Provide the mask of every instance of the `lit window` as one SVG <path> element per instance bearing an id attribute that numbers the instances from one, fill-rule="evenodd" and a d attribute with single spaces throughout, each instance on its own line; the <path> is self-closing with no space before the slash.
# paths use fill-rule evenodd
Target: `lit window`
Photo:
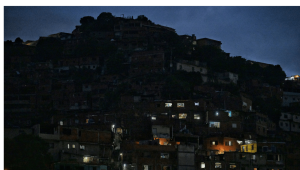
<path id="1" fill-rule="evenodd" d="M 144 165 L 144 166 L 143 170 L 152 170 L 152 167 L 149 165 Z"/>
<path id="2" fill-rule="evenodd" d="M 60 125 L 63 125 L 63 121 L 60 121 Z"/>
<path id="3" fill-rule="evenodd" d="M 232 142 L 230 141 L 226 141 L 225 144 L 227 146 L 232 146 Z"/>
<path id="4" fill-rule="evenodd" d="M 235 169 L 236 167 L 236 165 L 230 165 L 230 169 Z"/>
<path id="5" fill-rule="evenodd" d="M 198 114 L 194 114 L 194 119 L 200 119 L 200 115 Z"/>
<path id="6" fill-rule="evenodd" d="M 218 145 L 218 141 L 211 141 L 211 145 Z"/>
<path id="7" fill-rule="evenodd" d="M 80 148 L 81 150 L 85 150 L 85 146 L 84 145 L 80 145 Z"/>
<path id="8" fill-rule="evenodd" d="M 162 170 L 171 170 L 171 166 L 162 166 Z"/>
<path id="9" fill-rule="evenodd" d="M 220 113 L 216 112 L 216 116 L 220 115 L 218 114 Z"/>
<path id="10" fill-rule="evenodd" d="M 176 118 L 176 115 L 172 115 L 172 118 Z"/>
<path id="11" fill-rule="evenodd" d="M 72 148 L 75 148 L 75 144 L 74 145 L 73 143 Z"/>
<path id="12" fill-rule="evenodd" d="M 172 107 L 172 103 L 165 103 L 165 107 Z"/>
<path id="13" fill-rule="evenodd" d="M 220 128 L 220 122 L 209 122 L 209 127 L 218 128 Z"/>
<path id="14" fill-rule="evenodd" d="M 237 124 L 235 123 L 233 123 L 232 126 L 232 128 L 237 128 Z"/>
<path id="15" fill-rule="evenodd" d="M 177 103 L 177 107 L 184 107 L 184 103 Z"/>
<path id="16" fill-rule="evenodd" d="M 161 157 L 159 158 L 168 159 L 169 159 L 169 153 L 161 153 Z"/>
<path id="17" fill-rule="evenodd" d="M 90 161 L 90 157 L 88 156 L 84 156 L 83 159 L 84 164 L 85 163 L 89 163 Z"/>
<path id="18" fill-rule="evenodd" d="M 221 163 L 217 162 L 215 164 L 215 168 L 222 168 Z"/>
<path id="19" fill-rule="evenodd" d="M 199 106 L 199 102 L 195 102 L 195 106 Z"/>
<path id="20" fill-rule="evenodd" d="M 232 117 L 232 115 L 231 111 L 228 111 L 228 117 Z"/>
<path id="21" fill-rule="evenodd" d="M 187 115 L 186 113 L 179 113 L 179 119 L 186 119 Z"/>
<path id="22" fill-rule="evenodd" d="M 201 162 L 201 168 L 205 168 L 205 163 L 203 162 Z"/>
<path id="23" fill-rule="evenodd" d="M 69 146 L 71 145 L 67 144 L 68 149 L 71 147 Z"/>
<path id="24" fill-rule="evenodd" d="M 156 120 L 156 117 L 152 116 L 151 120 L 152 118 L 152 120 Z"/>

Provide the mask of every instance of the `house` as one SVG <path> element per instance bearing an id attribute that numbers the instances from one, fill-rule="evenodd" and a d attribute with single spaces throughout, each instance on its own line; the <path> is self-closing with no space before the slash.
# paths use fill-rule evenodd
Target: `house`
<path id="1" fill-rule="evenodd" d="M 220 49 L 221 49 L 221 43 L 222 45 L 221 41 L 219 41 L 207 38 L 200 38 L 202 39 L 197 39 L 196 41 L 198 46 L 204 46 L 208 45 L 210 46 L 214 46 Z"/>
<path id="2" fill-rule="evenodd" d="M 291 103 L 300 102 L 300 93 L 290 92 L 283 92 L 282 106 L 290 106 Z"/>
<path id="3" fill-rule="evenodd" d="M 177 154 L 176 147 L 171 145 L 159 145 L 145 144 L 123 143 L 121 145 L 120 155 L 121 165 L 122 170 L 132 169 L 145 170 L 156 169 L 160 169 L 173 170 L 177 168 Z"/>
<path id="4" fill-rule="evenodd" d="M 110 131 L 101 130 L 95 129 L 79 128 L 73 127 L 60 127 L 60 135 L 59 139 L 61 148 L 60 149 L 60 161 L 55 164 L 55 169 L 59 170 L 65 168 L 72 167 L 76 165 L 80 165 L 86 169 L 93 168 L 99 170 L 102 168 L 106 169 L 110 159 L 112 151 L 112 135 Z"/>
<path id="5" fill-rule="evenodd" d="M 246 112 L 248 111 L 252 111 L 252 101 L 248 95 L 244 94 L 240 94 L 243 104 L 242 105 L 242 110 Z"/>
<path id="6" fill-rule="evenodd" d="M 300 132 L 300 113 L 283 112 L 282 111 L 279 122 L 279 126 L 282 130 L 287 131 L 296 132 Z"/>
<path id="7" fill-rule="evenodd" d="M 258 135 L 267 137 L 269 131 L 274 131 L 276 127 L 274 123 L 267 117 L 269 116 L 256 112 L 247 112 L 249 113 L 244 113 L 244 128 L 246 132 L 253 132 L 257 134 Z"/>
<path id="8" fill-rule="evenodd" d="M 203 144 L 203 149 L 206 151 L 206 155 L 209 156 L 215 155 L 224 154 L 224 152 L 233 152 L 238 151 L 240 150 L 240 146 L 238 142 L 237 144 L 237 139 L 235 138 L 229 137 L 211 136 L 213 137 L 208 137 L 204 139 Z"/>
<path id="9" fill-rule="evenodd" d="M 209 134 L 220 133 L 228 134 L 241 133 L 243 130 L 243 126 L 242 117 L 239 112 L 237 112 L 229 110 L 210 110 L 206 112 L 206 121 L 208 125 L 208 132 Z"/>
<path id="10" fill-rule="evenodd" d="M 162 51 L 140 51 L 138 52 L 134 52 L 131 56 L 130 58 L 131 64 L 129 72 L 130 76 L 145 75 L 143 74 L 154 73 L 163 73 L 165 69 L 164 66 L 164 52 Z"/>
<path id="11" fill-rule="evenodd" d="M 249 60 L 246 61 L 252 65 L 253 64 L 258 64 L 261 68 L 265 68 L 269 66 L 274 66 L 271 64 L 269 64 L 255 61 Z"/>
<path id="12" fill-rule="evenodd" d="M 293 75 L 295 76 L 287 77 L 286 76 L 285 81 L 299 81 L 300 79 L 299 75 Z"/>
<path id="13" fill-rule="evenodd" d="M 164 125 L 152 125 L 152 130 L 153 138 L 156 139 L 154 140 L 159 139 L 159 144 L 162 145 L 168 145 L 168 143 L 172 137 L 172 132 L 171 134 L 172 127 L 171 127 Z"/>
<path id="14" fill-rule="evenodd" d="M 205 65 L 207 64 L 203 63 L 199 63 L 199 61 L 194 61 L 180 60 L 182 61 L 178 61 L 176 65 L 176 70 L 182 70 L 188 72 L 197 72 L 201 74 L 201 76 L 203 83 L 206 83 L 208 80 L 207 73 L 207 69 Z"/>
<path id="15" fill-rule="evenodd" d="M 233 84 L 237 84 L 238 78 L 238 74 L 237 74 L 230 72 L 226 72 L 222 73 L 219 73 L 217 74 L 218 82 L 226 84 L 233 83 Z"/>
<path id="16" fill-rule="evenodd" d="M 178 157 L 177 155 L 178 163 L 178 170 L 195 170 L 195 149 L 194 145 L 190 145 L 187 144 L 183 145 L 178 145 Z"/>

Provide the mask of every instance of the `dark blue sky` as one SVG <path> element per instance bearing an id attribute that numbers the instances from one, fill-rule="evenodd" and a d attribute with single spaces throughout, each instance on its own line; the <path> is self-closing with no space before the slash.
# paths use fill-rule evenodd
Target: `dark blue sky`
<path id="1" fill-rule="evenodd" d="M 47 36 L 54 33 L 63 32 L 71 33 L 74 29 L 76 25 L 80 25 L 80 19 L 84 16 L 92 16 L 95 18 L 102 12 L 110 12 L 116 16 L 132 16 L 135 18 L 139 15 L 144 15 L 157 24 L 168 26 L 174 28 L 179 35 L 188 34 L 188 35 L 195 34 L 197 38 L 203 38 L 205 37 L 221 41 L 223 50 L 231 54 L 231 56 L 241 56 L 249 60 L 281 65 L 281 66 L 288 76 L 300 74 L 300 6 L 286 7 L 225 7 L 209 6 L 203 7 L 199 6 L 185 7 L 176 6 L 170 7 L 143 7 L 133 6 L 122 7 L 86 6 L 62 7 L 54 6 L 50 7 L 44 6 L 40 7 L 36 6 L 32 7 L 25 6 L 21 7 L 5 7 L 4 9 L 4 40 L 15 40 L 18 36 L 24 40 L 36 40 L 41 36 Z"/>

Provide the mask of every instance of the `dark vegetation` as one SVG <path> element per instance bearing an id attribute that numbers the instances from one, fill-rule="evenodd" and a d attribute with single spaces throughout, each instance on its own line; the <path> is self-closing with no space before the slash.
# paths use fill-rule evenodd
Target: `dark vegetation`
<path id="1" fill-rule="evenodd" d="M 48 152 L 49 146 L 50 145 L 40 138 L 40 137 L 32 135 L 27 135 L 23 134 L 11 139 L 4 138 L 4 142 L 5 146 L 4 151 L 4 167 L 11 170 L 26 170 L 41 169 L 45 170 L 50 169 L 49 165 L 51 164 L 52 158 L 50 154 Z"/>

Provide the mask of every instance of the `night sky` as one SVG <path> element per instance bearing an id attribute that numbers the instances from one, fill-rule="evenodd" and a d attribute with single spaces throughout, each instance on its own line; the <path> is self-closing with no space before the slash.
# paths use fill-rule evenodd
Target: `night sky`
<path id="1" fill-rule="evenodd" d="M 34 7 L 25 6 L 21 7 L 10 7 L 4 6 L 4 41 L 9 40 L 13 41 L 18 37 L 24 40 L 38 40 L 40 36 L 47 36 L 54 33 L 63 32 L 70 33 L 74 30 L 76 25 L 80 25 L 80 18 L 87 16 L 91 16 L 96 19 L 101 12 L 109 12 L 118 17 L 124 14 L 125 17 L 132 16 L 135 18 L 139 15 L 144 15 L 154 23 L 174 28 L 179 35 L 187 34 L 190 35 L 195 34 L 197 38 L 211 38 L 222 42 L 222 49 L 232 56 L 241 56 L 247 59 L 281 66 L 288 76 L 300 74 L 300 6 L 284 7 L 225 7 L 209 6 L 203 7 L 199 6 L 185 7 L 176 6 L 168 7 L 133 7 L 129 6 L 125 7 L 114 7 L 92 6 L 63 7 L 55 6 L 49 7 L 45 6 L 41 7 L 36 6 Z"/>

